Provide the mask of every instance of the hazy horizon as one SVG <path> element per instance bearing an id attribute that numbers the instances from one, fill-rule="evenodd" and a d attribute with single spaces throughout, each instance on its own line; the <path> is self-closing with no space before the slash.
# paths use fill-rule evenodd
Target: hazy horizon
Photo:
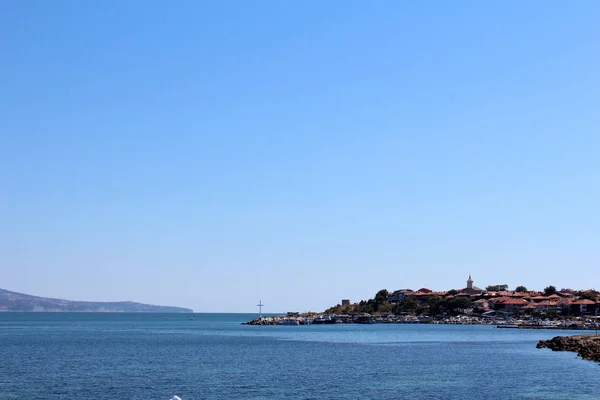
<path id="1" fill-rule="evenodd" d="M 57 300 L 63 300 L 81 302 L 130 302 L 147 304 L 157 306 L 188 308 L 192 309 L 194 313 L 221 314 L 225 313 L 242 314 L 258 314 L 258 303 L 255 306 L 256 311 L 230 311 L 208 310 L 197 310 L 185 305 L 177 304 L 156 304 L 140 302 L 134 299 L 126 299 L 106 300 L 100 301 L 92 299 L 72 299 L 60 297 L 52 297 L 40 296 L 36 294 L 19 292 L 5 288 L 0 288 L 8 291 L 36 297 L 49 298 Z M 341 298 L 338 302 L 327 305 L 320 309 L 303 309 L 269 310 L 269 305 L 263 303 L 263 314 L 267 315 L 271 314 L 275 314 L 275 315 L 291 311 L 306 312 L 321 312 L 328 308 L 340 303 L 341 303 Z M 383 287 L 380 289 L 387 289 L 391 292 L 395 290 L 406 289 L 411 289 L 416 291 L 422 288 L 428 288 L 424 286 L 417 288 L 409 288 L 405 287 L 392 289 Z M 375 297 L 375 292 L 370 296 L 359 299 L 350 299 L 352 303 L 357 303 L 363 300 L 368 300 Z M 455 289 L 459 290 L 464 287 L 454 287 L 456 288 L 434 290 L 434 292 L 443 292 Z M 584 290 L 596 288 L 566 288 L 558 286 L 557 290 L 565 289 Z M 530 291 L 534 291 L 543 292 L 543 288 L 526 288 Z M 508 291 L 514 291 L 515 287 L 509 287 Z M 485 289 L 485 287 L 481 287 L 481 289 Z"/>
<path id="2" fill-rule="evenodd" d="M 441 290 L 464 287 L 469 272 L 479 288 L 500 283 L 540 290 L 549 285 L 578 289 L 599 288 L 600 187 L 598 183 L 600 136 L 600 24 L 600 3 L 551 1 L 417 4 L 387 2 L 364 4 L 335 1 L 325 3 L 163 2 L 133 0 L 124 2 L 47 2 L 35 1 L 0 4 L 1 89 L 0 94 L 0 288 L 39 296 L 91 301 L 133 301 L 219 312 L 254 312 L 259 299 L 266 304 L 264 312 L 319 311 L 342 301 L 368 299 L 381 289 L 422 288 Z"/>

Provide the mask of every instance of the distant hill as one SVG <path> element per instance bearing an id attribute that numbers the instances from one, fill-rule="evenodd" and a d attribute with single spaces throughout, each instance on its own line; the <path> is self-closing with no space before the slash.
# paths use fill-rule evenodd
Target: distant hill
<path id="1" fill-rule="evenodd" d="M 144 304 L 133 302 L 99 302 L 73 301 L 39 297 L 0 289 L 0 312 L 103 312 L 143 312 L 166 313 L 191 313 L 193 310 L 185 308 L 165 306 L 160 306 Z"/>

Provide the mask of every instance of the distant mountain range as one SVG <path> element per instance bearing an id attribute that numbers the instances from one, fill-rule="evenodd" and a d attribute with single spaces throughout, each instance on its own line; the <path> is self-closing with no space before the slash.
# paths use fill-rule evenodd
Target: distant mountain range
<path id="1" fill-rule="evenodd" d="M 143 312 L 166 313 L 190 313 L 194 311 L 186 308 L 151 305 L 132 302 L 99 302 L 73 301 L 39 297 L 0 289 L 0 312 Z"/>

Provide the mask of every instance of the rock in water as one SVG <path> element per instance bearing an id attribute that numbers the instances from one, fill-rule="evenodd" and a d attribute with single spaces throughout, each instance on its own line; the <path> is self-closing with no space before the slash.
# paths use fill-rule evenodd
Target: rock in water
<path id="1" fill-rule="evenodd" d="M 558 336 L 548 340 L 542 340 L 537 344 L 536 348 L 548 348 L 554 351 L 570 351 L 575 352 L 584 359 L 600 362 L 600 336 L 584 335 L 578 335 L 580 336 L 564 337 Z"/>

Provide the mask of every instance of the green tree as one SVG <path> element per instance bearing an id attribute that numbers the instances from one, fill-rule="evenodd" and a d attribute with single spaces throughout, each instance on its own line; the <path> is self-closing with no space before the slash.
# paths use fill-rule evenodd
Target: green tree
<path id="1" fill-rule="evenodd" d="M 438 298 L 440 297 L 433 297 L 429 303 L 431 315 L 440 315 L 448 311 L 447 305 L 448 299 Z"/>
<path id="2" fill-rule="evenodd" d="M 374 299 L 368 301 L 373 303 L 372 304 L 372 308 L 374 312 L 385 312 L 391 310 L 391 307 L 388 308 L 387 305 L 389 304 L 388 299 L 389 292 L 385 289 L 381 289 L 383 290 L 378 291 Z"/>
<path id="3" fill-rule="evenodd" d="M 454 296 L 459 293 L 458 292 L 458 291 L 454 289 L 452 289 L 448 291 L 447 294 L 449 296 Z"/>
<path id="4" fill-rule="evenodd" d="M 486 287 L 486 291 L 491 292 L 505 291 L 508 290 L 508 285 L 506 284 L 502 284 L 500 285 L 491 285 Z"/>
<path id="5" fill-rule="evenodd" d="M 471 302 L 468 298 L 464 297 L 455 297 L 455 298 L 448 300 L 446 306 L 451 314 L 455 315 L 461 312 L 460 311 L 460 310 L 473 308 L 473 306 Z"/>
<path id="6" fill-rule="evenodd" d="M 524 286 L 517 286 L 515 290 L 515 291 L 520 293 L 524 293 L 528 292 L 528 289 Z"/>
<path id="7" fill-rule="evenodd" d="M 596 301 L 597 297 L 598 297 L 598 293 L 590 291 L 586 291 L 588 292 L 583 292 L 579 297 L 580 300 L 589 300 Z"/>
<path id="8" fill-rule="evenodd" d="M 442 298 L 438 296 L 427 296 L 426 299 L 426 303 L 430 306 L 437 303 L 442 300 Z"/>
<path id="9" fill-rule="evenodd" d="M 401 304 L 401 311 L 406 312 L 414 312 L 417 308 L 419 306 L 419 302 L 414 298 L 408 298 L 405 302 Z"/>
<path id="10" fill-rule="evenodd" d="M 366 301 L 362 300 L 355 306 L 354 311 L 357 313 L 372 313 L 372 306 L 373 305 Z"/>
<path id="11" fill-rule="evenodd" d="M 389 303 L 384 303 L 386 304 L 382 304 L 378 305 L 377 310 L 377 312 L 382 313 L 388 313 L 392 311 L 393 305 Z"/>
<path id="12" fill-rule="evenodd" d="M 397 315 L 403 312 L 403 304 L 397 303 L 393 305 L 392 309 L 392 313 L 396 315 Z"/>
<path id="13" fill-rule="evenodd" d="M 415 314 L 417 315 L 421 315 L 425 314 L 430 310 L 429 306 L 423 305 L 419 305 L 415 310 Z"/>
<path id="14" fill-rule="evenodd" d="M 551 285 L 545 288 L 544 289 L 544 294 L 545 296 L 549 296 L 557 293 L 557 290 L 555 286 L 554 286 Z"/>
<path id="15" fill-rule="evenodd" d="M 384 289 L 378 291 L 374 299 L 376 304 L 384 304 L 388 302 L 388 298 L 389 294 L 388 290 Z"/>

